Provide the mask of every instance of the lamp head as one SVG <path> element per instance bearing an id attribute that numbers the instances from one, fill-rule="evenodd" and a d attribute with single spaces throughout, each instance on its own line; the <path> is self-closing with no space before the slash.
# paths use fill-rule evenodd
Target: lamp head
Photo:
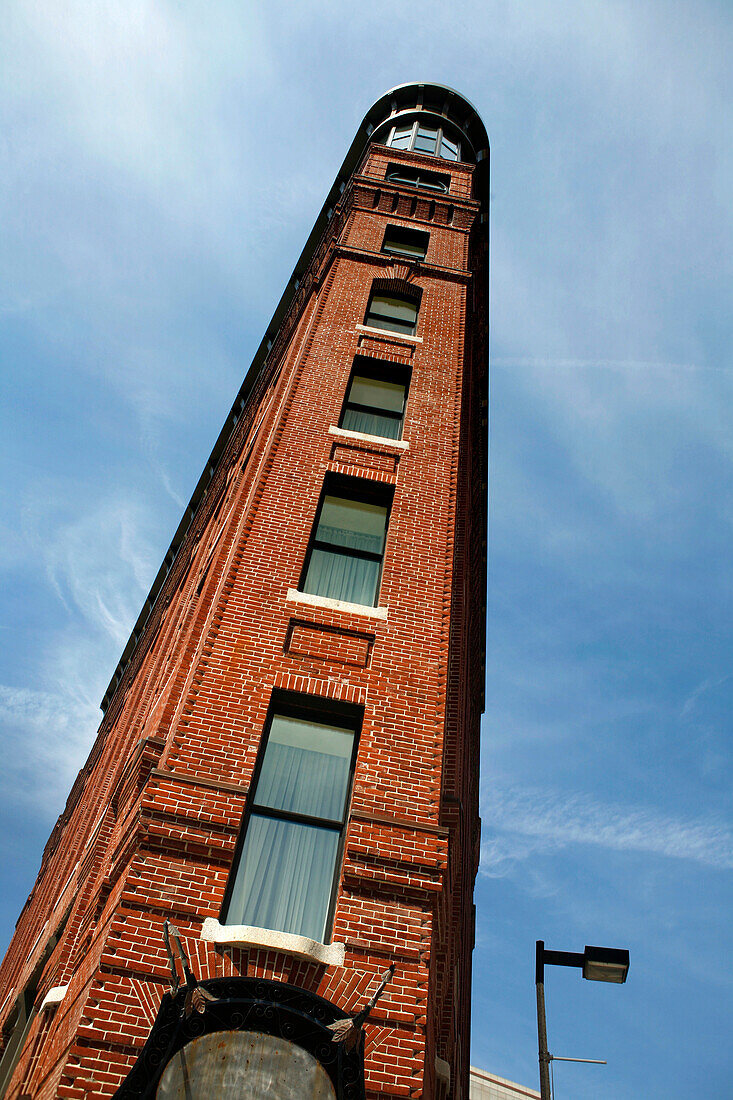
<path id="1" fill-rule="evenodd" d="M 583 977 L 589 980 L 602 981 L 621 984 L 626 981 L 630 964 L 629 950 L 623 949 L 617 949 L 592 946 L 585 946 L 583 958 Z"/>

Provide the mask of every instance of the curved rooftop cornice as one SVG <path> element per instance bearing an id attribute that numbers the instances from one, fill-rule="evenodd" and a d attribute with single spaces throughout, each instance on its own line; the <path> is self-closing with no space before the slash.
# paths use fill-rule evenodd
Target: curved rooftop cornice
<path id="1" fill-rule="evenodd" d="M 365 116 L 360 129 L 365 129 L 371 140 L 377 139 L 384 130 L 402 117 L 423 114 L 448 120 L 460 131 L 476 162 L 481 163 L 489 154 L 489 139 L 484 125 L 475 107 L 456 90 L 444 85 L 431 83 L 406 83 L 392 88 L 375 102 Z"/>

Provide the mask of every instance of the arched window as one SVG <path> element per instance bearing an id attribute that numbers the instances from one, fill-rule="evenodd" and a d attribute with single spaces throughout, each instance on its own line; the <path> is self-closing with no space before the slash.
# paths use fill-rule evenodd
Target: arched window
<path id="1" fill-rule="evenodd" d="M 424 170 L 418 171 L 410 166 L 391 164 L 387 168 L 386 181 L 425 190 L 434 191 L 440 193 L 448 193 L 450 185 L 450 176 Z"/>
<path id="2" fill-rule="evenodd" d="M 364 323 L 368 327 L 398 332 L 407 335 L 414 335 L 417 327 L 418 302 L 403 294 L 375 290 L 371 295 Z"/>

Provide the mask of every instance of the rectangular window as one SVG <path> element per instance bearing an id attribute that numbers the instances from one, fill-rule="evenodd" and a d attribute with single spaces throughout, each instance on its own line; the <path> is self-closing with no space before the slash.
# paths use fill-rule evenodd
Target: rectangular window
<path id="1" fill-rule="evenodd" d="M 357 359 L 353 369 L 339 426 L 345 429 L 390 439 L 401 439 L 408 382 L 408 372 L 394 364 L 383 364 L 367 359 Z"/>
<path id="2" fill-rule="evenodd" d="M 425 258 L 429 241 L 429 233 L 405 227 L 389 225 L 386 230 L 382 248 L 383 252 L 407 257 L 416 260 L 421 260 Z"/>
<path id="3" fill-rule="evenodd" d="M 306 559 L 301 586 L 303 592 L 328 598 L 373 607 L 377 600 L 388 518 L 390 499 L 382 487 L 354 479 L 329 478 L 326 483 Z"/>
<path id="4" fill-rule="evenodd" d="M 330 926 L 355 760 L 358 723 L 354 716 L 278 701 L 271 714 L 243 830 L 244 838 L 230 881 L 223 914 L 224 923 L 250 925 L 304 936 L 324 943 Z"/>
<path id="5" fill-rule="evenodd" d="M 418 307 L 415 301 L 402 295 L 373 293 L 370 299 L 365 321 L 366 326 L 412 335 L 416 332 Z"/>

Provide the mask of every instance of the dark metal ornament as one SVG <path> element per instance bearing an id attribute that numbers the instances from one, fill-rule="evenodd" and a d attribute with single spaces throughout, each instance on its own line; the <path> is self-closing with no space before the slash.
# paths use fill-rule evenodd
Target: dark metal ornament
<path id="1" fill-rule="evenodd" d="M 187 955 L 182 945 L 179 930 L 166 919 L 164 923 L 164 939 L 171 966 L 172 974 L 171 986 L 174 996 L 178 991 L 180 983 L 176 964 L 171 947 L 170 940 L 173 936 L 181 963 L 186 984 L 186 992 L 183 1009 L 184 1016 L 188 1019 L 194 1011 L 200 1014 L 205 1012 L 207 1002 L 213 1002 L 216 998 L 201 985 L 192 973 Z"/>
<path id="2" fill-rule="evenodd" d="M 327 1026 L 332 1033 L 332 1043 L 343 1043 L 344 1049 L 348 1051 L 354 1047 L 359 1040 L 363 1026 L 382 993 L 385 987 L 394 974 L 396 964 L 392 963 L 382 975 L 378 987 L 369 1002 L 354 1016 L 337 1021 Z"/>

